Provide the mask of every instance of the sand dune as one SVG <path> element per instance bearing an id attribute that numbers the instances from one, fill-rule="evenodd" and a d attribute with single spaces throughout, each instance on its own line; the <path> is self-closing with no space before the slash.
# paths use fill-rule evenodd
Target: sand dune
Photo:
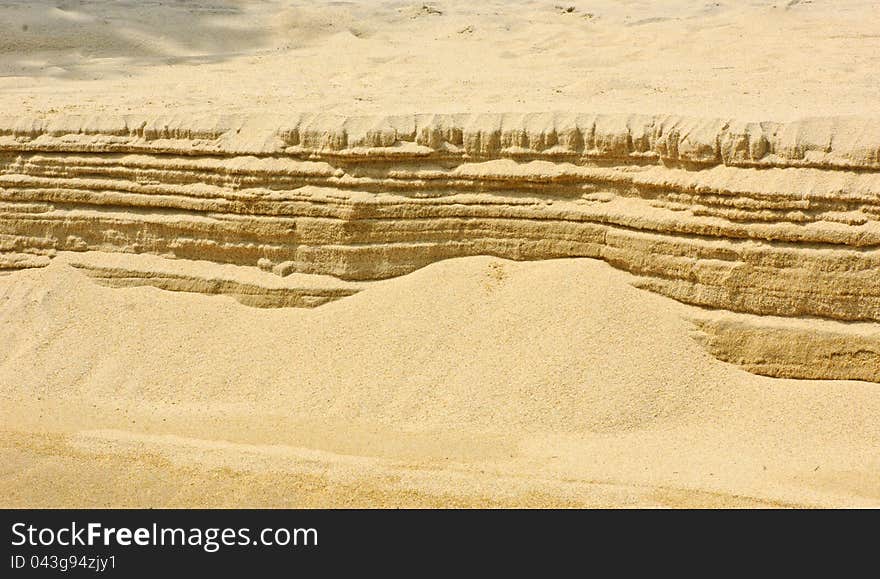
<path id="1" fill-rule="evenodd" d="M 868 3 L 543 2 L 436 3 L 218 2 L 0 2 L 0 458 L 0 502 L 6 506 L 880 506 L 880 122 L 877 117 L 877 7 Z"/>

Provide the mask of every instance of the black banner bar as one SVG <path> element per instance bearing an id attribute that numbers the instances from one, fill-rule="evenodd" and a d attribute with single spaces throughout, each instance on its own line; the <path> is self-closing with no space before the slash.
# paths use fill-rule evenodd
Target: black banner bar
<path id="1" fill-rule="evenodd" d="M 468 562 L 491 563 L 495 569 L 523 570 L 527 564 L 544 570 L 572 564 L 590 567 L 609 564 L 625 569 L 639 562 L 662 561 L 688 553 L 730 559 L 784 552 L 783 545 L 792 544 L 801 554 L 827 553 L 833 538 L 841 539 L 840 528 L 819 522 L 819 512 L 735 511 L 440 510 L 0 510 L 4 530 L 0 577 L 53 576 L 176 576 L 185 572 L 219 573 L 218 578 L 275 569 L 293 573 L 316 572 L 323 576 L 334 571 L 400 569 L 409 561 L 419 562 L 411 577 L 442 569 L 467 575 Z M 858 541 L 848 541 L 847 549 L 858 551 Z"/>

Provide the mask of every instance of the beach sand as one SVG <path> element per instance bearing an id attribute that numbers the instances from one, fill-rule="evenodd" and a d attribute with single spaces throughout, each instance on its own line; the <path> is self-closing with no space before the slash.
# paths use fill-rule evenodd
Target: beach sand
<path id="1" fill-rule="evenodd" d="M 752 374 L 763 351 L 735 366 L 708 347 L 700 315 L 727 319 L 692 297 L 675 299 L 641 288 L 635 266 L 613 267 L 615 259 L 527 255 L 519 262 L 473 251 L 374 275 L 330 275 L 332 269 L 276 275 L 255 263 L 216 265 L 213 254 L 174 260 L 117 249 L 109 233 L 101 246 L 25 251 L 11 243 L 0 283 L 0 507 L 880 507 L 880 385 L 875 381 L 794 379 Z M 880 8 L 873 2 L 395 2 L 64 2 L 0 2 L 0 114 L 6 119 L 84 118 L 84 126 L 99 126 L 114 115 L 259 115 L 269 119 L 297 112 L 367 115 L 546 111 L 676 115 L 774 122 L 842 115 L 874 118 L 880 97 Z M 860 316 L 840 307 L 792 317 L 807 336 L 832 323 L 875 339 L 877 321 L 866 304 Z M 840 171 L 879 193 L 876 167 L 833 167 L 830 161 L 815 171 Z M 116 199 L 93 211 L 163 216 L 169 209 L 130 206 Z M 801 171 L 769 181 L 775 188 L 813 178 L 804 167 L 730 170 L 744 172 Z M 161 169 L 142 169 L 138 184 L 159 187 Z M 799 350 L 801 368 L 776 372 L 809 376 L 810 351 Z M 853 225 L 839 217 L 827 230 L 836 234 Z M 5 164 L 24 154 L 5 145 Z M 745 304 L 736 315 L 765 315 Z"/>

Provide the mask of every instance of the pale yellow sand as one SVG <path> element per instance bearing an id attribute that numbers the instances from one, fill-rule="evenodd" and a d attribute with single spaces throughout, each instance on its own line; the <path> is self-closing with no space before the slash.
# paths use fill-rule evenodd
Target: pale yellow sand
<path id="1" fill-rule="evenodd" d="M 0 276 L 0 506 L 331 506 L 880 506 L 880 386 L 870 382 L 789 380 L 756 376 L 712 357 L 699 341 L 687 306 L 632 286 L 633 277 L 594 259 L 573 259 L 518 263 L 484 256 L 440 261 L 400 278 L 355 284 L 309 278 L 308 289 L 348 288 L 353 295 L 310 309 L 256 309 L 225 295 L 198 295 L 204 288 L 167 263 L 149 270 L 185 279 L 172 292 L 150 287 L 104 287 L 73 262 L 136 268 L 120 257 L 60 255 L 43 269 L 14 269 L 46 257 L 15 253 Z M 688 3 L 684 2 L 531 2 L 455 3 L 450 2 L 290 3 L 2 2 L 0 6 L 0 115 L 49 114 L 332 111 L 338 114 L 542 110 L 660 113 L 776 121 L 831 114 L 873 115 L 880 98 L 880 13 L 873 2 Z M 299 280 L 202 264 L 197 272 L 236 284 L 299 288 Z"/>
<path id="2" fill-rule="evenodd" d="M 443 261 L 404 277 L 376 283 L 358 295 L 314 309 L 256 310 L 227 298 L 173 293 L 149 288 L 116 289 L 100 287 L 61 262 L 0 278 L 0 337 L 6 346 L 2 365 L 3 495 L 6 505 L 194 505 L 684 505 L 876 505 L 880 499 L 880 393 L 873 383 L 781 380 L 754 376 L 710 357 L 693 340 L 675 302 L 630 287 L 626 275 L 598 262 L 583 259 L 522 263 L 480 257 Z"/>
<path id="3" fill-rule="evenodd" d="M 657 113 L 783 121 L 812 115 L 868 114 L 880 99 L 876 74 L 880 66 L 880 5 L 870 0 L 750 1 L 489 0 L 484 2 L 396 0 L 369 0 L 361 2 L 204 0 L 187 2 L 37 0 L 0 2 L 0 112 L 167 112 L 211 108 L 224 112 L 320 111 L 344 114 L 376 113 L 566 111 Z"/>

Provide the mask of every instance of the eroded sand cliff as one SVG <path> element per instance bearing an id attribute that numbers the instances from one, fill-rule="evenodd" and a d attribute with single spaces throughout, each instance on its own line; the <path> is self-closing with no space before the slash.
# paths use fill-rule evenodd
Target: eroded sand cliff
<path id="1" fill-rule="evenodd" d="M 0 381 L 4 504 L 51 506 L 542 505 L 641 506 L 876 505 L 880 499 L 880 122 L 870 107 L 874 7 L 692 5 L 563 7 L 533 3 L 478 8 L 380 3 L 370 12 L 358 7 L 201 3 L 213 26 L 241 24 L 222 57 L 205 29 L 176 46 L 138 15 L 122 41 L 102 28 L 92 2 L 46 12 L 42 58 L 63 64 L 64 72 L 14 58 L 25 42 L 0 44 L 11 77 L 0 79 Z M 802 45 L 823 46 L 803 82 L 761 83 L 765 68 L 801 65 L 771 50 Z M 102 39 L 103 57 L 75 59 L 62 48 L 71 29 Z M 352 83 L 335 92 L 326 71 L 363 72 L 365 100 L 349 99 Z M 852 70 L 816 71 L 845 52 L 833 30 L 847 30 Z M 37 2 L 9 20 L 22 38 L 34 27 Z M 457 51 L 469 41 L 485 49 L 480 75 Z M 716 75 L 711 47 L 734 47 L 744 32 L 754 39 L 728 54 Z M 548 94 L 548 79 L 572 79 L 572 69 L 586 75 L 596 93 L 573 81 Z M 520 48 L 530 55 L 522 69 L 489 67 Z M 312 83 L 308 92 L 294 87 L 290 65 Z M 311 70 L 315 54 L 349 56 Z M 400 73 L 418 86 L 436 86 L 420 100 Z M 427 65 L 446 49 L 447 73 Z M 132 8 L 114 7 L 103 18 L 111 24 Z M 230 80 L 207 96 L 206 79 Z M 696 43 L 691 59 L 674 39 Z M 505 108 L 562 112 L 502 113 Z M 138 74 L 120 81 L 117 67 Z M 631 80 L 618 86 L 609 70 Z"/>
<path id="2" fill-rule="evenodd" d="M 758 372 L 777 376 L 880 380 L 880 350 L 873 344 L 880 319 L 880 294 L 876 282 L 880 252 L 880 122 L 857 118 L 816 119 L 793 123 L 739 123 L 678 117 L 536 114 L 416 115 L 417 116 L 346 118 L 331 115 L 276 117 L 141 118 L 127 117 L 8 119 L 0 126 L 0 227 L 8 269 L 44 265 L 57 251 L 149 253 L 188 260 L 210 260 L 274 272 L 283 279 L 291 273 L 374 280 L 404 275 L 437 260 L 476 254 L 523 260 L 592 256 L 638 276 L 634 284 L 704 309 L 695 315 L 712 353 Z M 246 303 L 266 306 L 317 305 L 358 290 L 341 282 L 332 288 L 325 278 L 281 285 L 266 275 L 264 284 L 219 280 L 213 272 L 190 274 L 181 262 L 129 260 L 114 265 L 74 260 L 73 264 L 112 286 L 152 284 L 164 288 L 252 296 Z M 808 340 L 801 340 L 800 318 L 816 318 Z M 155 269 L 174 265 L 181 271 L 161 276 Z M 717 317 L 715 311 L 755 314 Z M 835 325 L 821 319 L 856 323 Z"/>

